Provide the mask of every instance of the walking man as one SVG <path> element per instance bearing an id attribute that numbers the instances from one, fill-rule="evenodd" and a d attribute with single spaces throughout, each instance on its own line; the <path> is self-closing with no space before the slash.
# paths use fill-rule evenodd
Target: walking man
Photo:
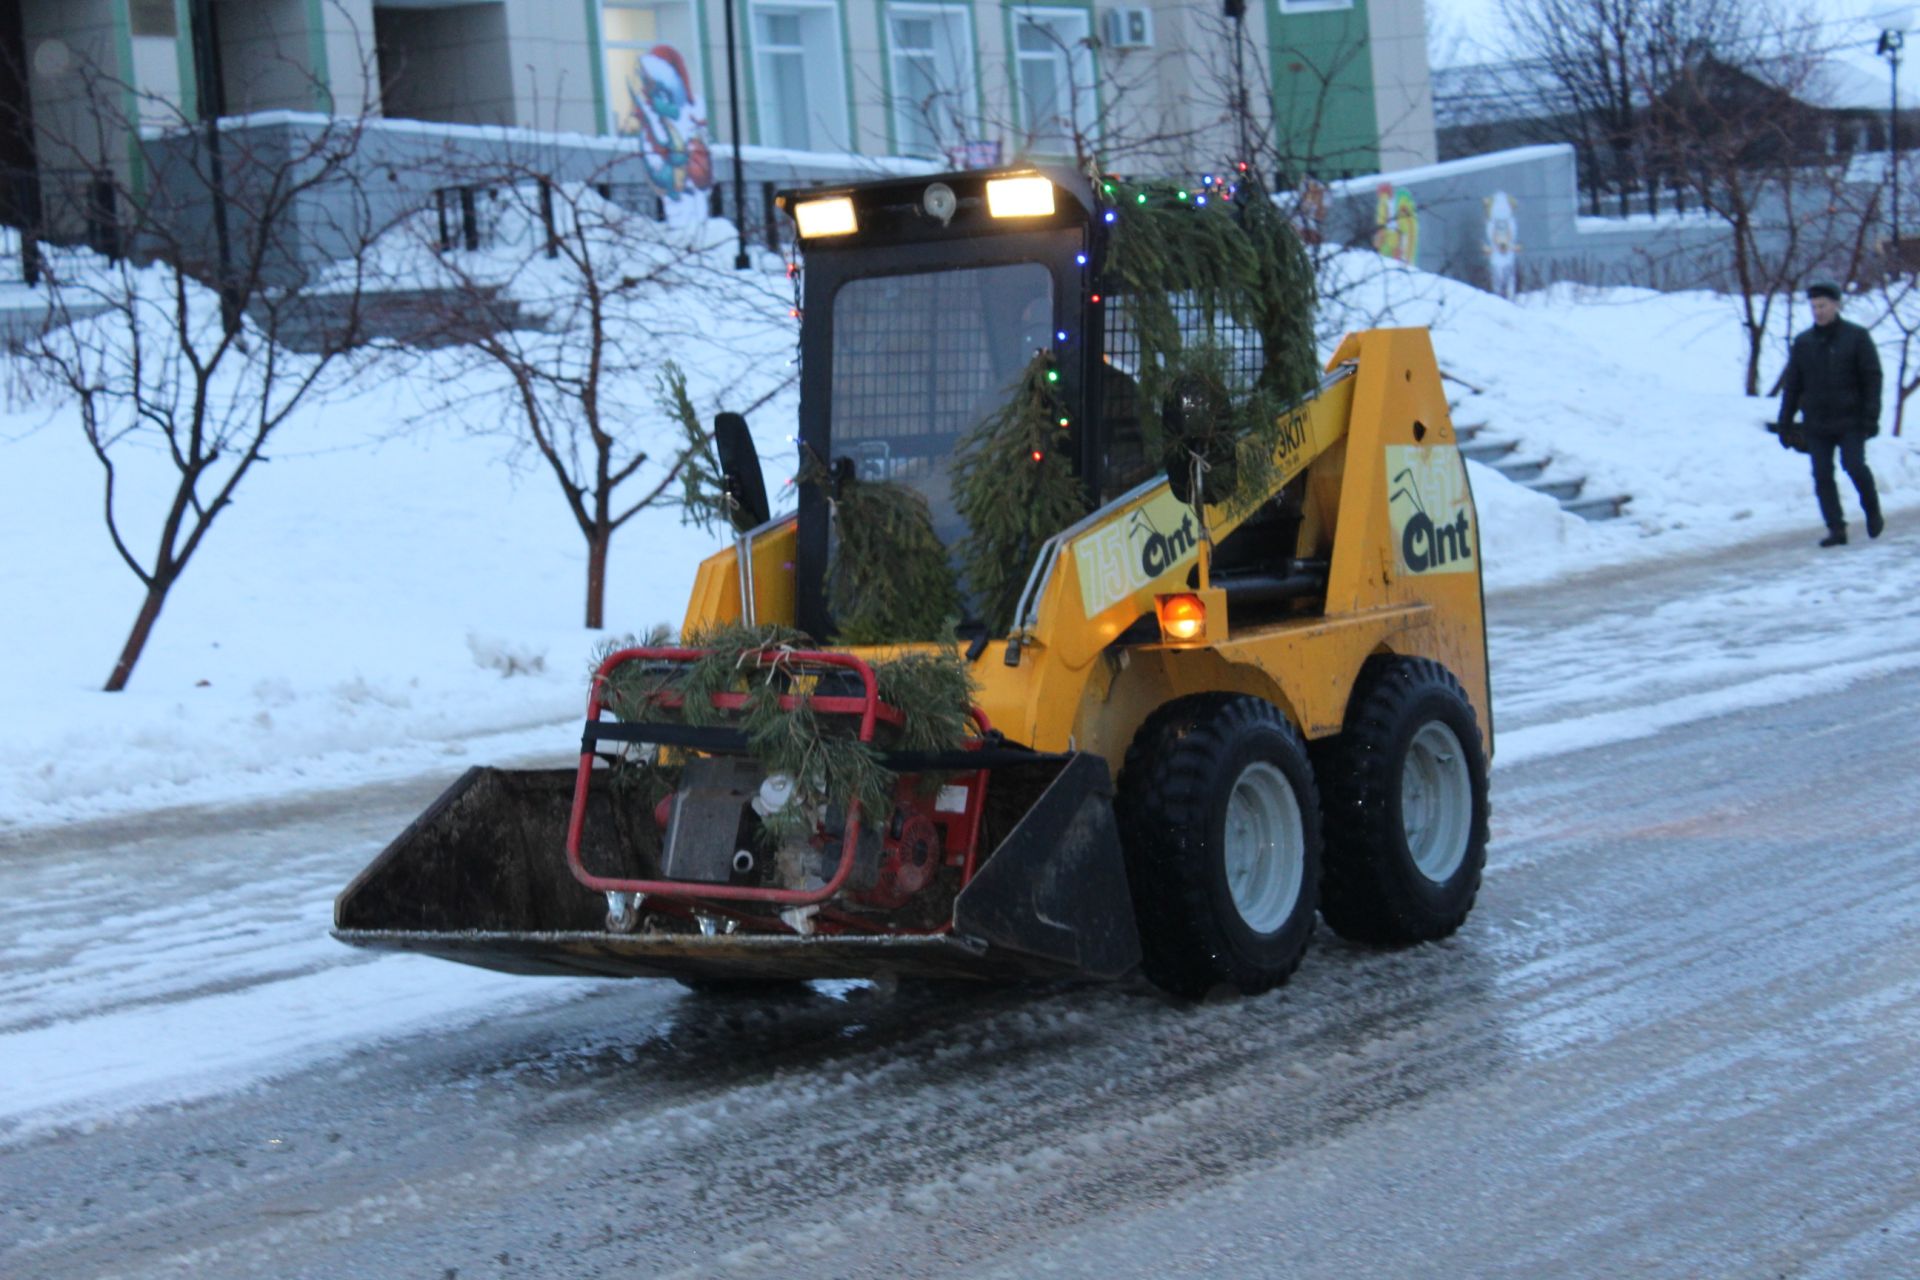
<path id="1" fill-rule="evenodd" d="M 1846 524 L 1834 476 L 1834 456 L 1837 449 L 1842 466 L 1857 491 L 1869 537 L 1878 538 L 1884 526 L 1874 479 L 1865 460 L 1865 441 L 1878 433 L 1882 393 L 1882 373 L 1876 349 L 1867 329 L 1839 318 L 1841 292 L 1836 284 L 1817 281 L 1806 290 L 1816 324 L 1795 338 L 1781 385 L 1782 395 L 1778 428 L 1783 446 L 1792 447 L 1792 437 L 1799 434 L 1810 456 L 1815 492 L 1828 533 L 1819 546 L 1832 547 L 1847 543 Z M 1804 425 L 1794 426 L 1795 414 L 1804 411 Z"/>

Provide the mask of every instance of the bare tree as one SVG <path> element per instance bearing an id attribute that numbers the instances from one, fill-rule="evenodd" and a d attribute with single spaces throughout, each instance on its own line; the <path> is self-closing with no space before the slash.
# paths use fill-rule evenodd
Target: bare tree
<path id="1" fill-rule="evenodd" d="M 1880 345 L 1891 368 L 1894 416 L 1892 434 L 1895 438 L 1903 434 L 1905 406 L 1920 387 L 1920 279 L 1897 258 L 1895 245 L 1882 246 L 1879 277 L 1866 295 L 1875 308 L 1863 322 L 1880 337 Z M 1902 195 L 1911 200 L 1920 189 L 1920 182 L 1908 177 Z"/>
<path id="2" fill-rule="evenodd" d="M 1543 122 L 1553 141 L 1568 140 L 1569 131 L 1597 210 L 1600 190 L 1611 186 L 1625 214 L 1632 191 L 1657 189 L 1663 176 L 1648 139 L 1648 107 L 1703 59 L 1714 56 L 1737 59 L 1753 46 L 1753 29 L 1768 7 L 1748 0 L 1501 0 L 1501 13 L 1509 29 L 1511 44 L 1525 66 L 1555 88 L 1562 110 Z"/>
<path id="3" fill-rule="evenodd" d="M 283 426 L 361 366 L 366 329 L 364 251 L 376 234 L 353 172 L 364 120 L 347 117 L 266 137 L 248 130 L 222 136 L 223 165 L 211 163 L 205 139 L 215 131 L 182 117 L 177 109 L 85 65 L 63 128 L 40 121 L 35 136 L 45 163 L 88 171 L 94 199 L 112 211 L 116 256 L 78 250 L 51 254 L 43 262 L 51 323 L 23 349 L 41 390 L 74 401 L 88 443 L 103 469 L 103 520 L 116 550 L 145 592 L 104 688 L 124 689 L 172 591 Z M 311 256 L 304 247 L 318 234 L 339 259 L 324 297 L 310 292 Z M 224 223 L 221 245 L 213 244 L 214 223 Z"/>
<path id="4" fill-rule="evenodd" d="M 1829 153 L 1826 127 L 1817 108 L 1823 53 L 1813 42 L 1811 27 L 1774 15 L 1750 27 L 1744 45 L 1703 53 L 1668 73 L 1657 94 L 1649 84 L 1642 134 L 1650 156 L 1687 186 L 1703 210 L 1726 226 L 1731 291 L 1736 295 L 1747 352 L 1744 386 L 1747 395 L 1762 395 L 1761 363 L 1778 306 L 1815 272 L 1844 281 L 1858 281 L 1871 260 L 1872 236 L 1879 219 L 1879 188 L 1848 182 L 1846 157 Z"/>
<path id="5" fill-rule="evenodd" d="M 465 176 L 462 198 L 479 211 L 474 245 L 435 243 L 428 270 L 440 297 L 439 338 L 447 347 L 434 356 L 430 381 L 443 389 L 433 414 L 506 435 L 552 476 L 587 547 L 584 625 L 604 626 L 607 573 L 614 536 L 643 512 L 680 504 L 687 470 L 706 457 L 707 430 L 663 402 L 662 374 L 678 360 L 710 401 L 749 412 L 792 383 L 789 286 L 767 263 L 759 273 L 732 271 L 733 232 L 722 223 L 670 226 L 651 217 L 652 189 L 628 180 L 552 182 L 535 163 L 511 160 Z M 423 219 L 412 245 L 438 240 L 438 228 Z"/>
<path id="6" fill-rule="evenodd" d="M 1892 436 L 1902 436 L 1905 406 L 1912 395 L 1920 389 L 1920 353 L 1915 350 L 1916 339 L 1920 337 L 1920 286 L 1911 275 L 1890 272 L 1882 281 L 1878 291 L 1879 315 L 1871 327 L 1877 329 L 1891 328 L 1898 337 L 1894 343 L 1882 342 L 1883 348 L 1892 344 L 1896 350 L 1892 382 L 1894 413 Z"/>
<path id="7" fill-rule="evenodd" d="M 1437 280 L 1404 271 L 1391 257 L 1375 251 L 1379 225 L 1374 191 L 1361 200 L 1336 186 L 1347 175 L 1377 168 L 1377 151 L 1337 129 L 1340 95 L 1354 91 L 1347 81 L 1349 71 L 1369 54 L 1363 24 L 1356 24 L 1350 37 L 1309 48 L 1281 45 L 1270 56 L 1283 64 L 1295 89 L 1283 99 L 1260 88 L 1275 83 L 1273 62 L 1226 11 L 1202 10 L 1191 14 L 1189 49 L 1198 66 L 1189 95 L 1189 117 L 1198 123 L 1196 139 L 1230 161 L 1216 175 L 1229 186 L 1239 180 L 1240 166 L 1290 212 L 1313 267 L 1318 298 L 1317 329 L 1322 344 L 1332 345 L 1349 330 L 1392 323 L 1398 308 L 1414 305 L 1431 314 L 1442 288 Z M 1405 116 L 1378 121 L 1382 136 L 1406 122 Z"/>

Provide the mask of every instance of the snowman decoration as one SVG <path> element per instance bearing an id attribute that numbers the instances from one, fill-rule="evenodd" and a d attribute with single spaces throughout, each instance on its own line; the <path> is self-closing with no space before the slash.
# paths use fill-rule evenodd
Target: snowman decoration
<path id="1" fill-rule="evenodd" d="M 1489 291 L 1511 300 L 1517 294 L 1517 255 L 1521 247 L 1518 241 L 1515 201 L 1502 190 L 1485 199 L 1486 218 L 1484 251 L 1488 257 Z"/>

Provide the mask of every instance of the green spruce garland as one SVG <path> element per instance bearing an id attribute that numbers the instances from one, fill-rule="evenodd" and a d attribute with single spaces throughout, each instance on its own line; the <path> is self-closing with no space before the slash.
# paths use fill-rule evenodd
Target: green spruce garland
<path id="1" fill-rule="evenodd" d="M 1005 634 L 1014 624 L 1013 614 L 1029 570 L 1045 540 L 1087 514 L 1084 486 L 1075 475 L 1069 451 L 1071 422 L 1058 388 L 1060 374 L 1051 356 L 1042 351 L 1027 365 L 1007 402 L 997 413 L 968 434 L 959 444 L 953 472 L 957 508 L 970 530 L 960 548 L 961 563 L 979 615 L 994 634 Z"/>
<path id="2" fill-rule="evenodd" d="M 938 539 L 924 495 L 901 483 L 858 479 L 850 460 L 840 459 L 831 470 L 808 449 L 803 457 L 798 483 L 820 487 L 829 501 L 837 539 L 827 570 L 827 593 L 839 643 L 854 645 L 908 644 L 950 639 L 962 609 L 948 550 Z"/>
<path id="3" fill-rule="evenodd" d="M 1245 175 L 1232 201 L 1162 183 L 1137 185 L 1108 180 L 1100 188 L 1117 212 L 1105 264 L 1114 307 L 1123 307 L 1140 345 L 1138 379 L 1143 426 L 1163 454 L 1176 490 L 1185 493 L 1196 470 L 1204 475 L 1207 500 L 1235 507 L 1256 503 L 1266 496 L 1283 410 L 1312 390 L 1320 377 L 1312 326 L 1316 292 L 1310 262 L 1290 221 L 1256 181 Z M 1261 339 L 1262 362 L 1250 385 L 1237 385 L 1230 353 L 1218 338 L 1188 336 L 1197 327 L 1204 333 L 1240 328 L 1255 331 Z M 1162 417 L 1166 404 L 1196 399 L 1224 404 L 1211 428 L 1182 439 Z"/>
<path id="4" fill-rule="evenodd" d="M 765 821 L 769 837 L 778 843 L 807 839 L 830 813 L 844 813 L 852 800 L 860 803 L 864 821 L 879 825 L 891 815 L 897 776 L 883 764 L 880 750 L 959 751 L 968 737 L 975 686 L 962 656 L 954 649 L 912 653 L 873 664 L 879 698 L 902 712 L 904 724 L 886 728 L 870 746 L 857 740 L 857 717 L 819 714 L 813 701 L 819 669 L 810 669 L 792 655 L 814 646 L 805 635 L 789 627 L 724 624 L 687 635 L 682 645 L 710 651 L 692 663 L 623 662 L 608 674 L 601 694 L 610 710 L 623 721 L 675 721 L 698 726 L 730 726 L 744 732 L 751 757 L 770 774 L 784 774 L 795 782 L 795 800 Z M 625 762 L 647 798 L 654 800 L 672 790 L 674 776 L 650 754 Z M 739 711 L 715 708 L 711 696 L 720 692 L 746 695 Z M 830 692 L 843 695 L 855 690 L 835 686 Z"/>
<path id="5" fill-rule="evenodd" d="M 1233 201 L 1220 186 L 1189 191 L 1167 183 L 1102 182 L 1102 194 L 1114 207 L 1103 277 L 1116 313 L 1122 308 L 1139 342 L 1139 410 L 1150 447 L 1161 454 L 1175 492 L 1188 501 L 1197 480 L 1206 500 L 1236 511 L 1264 500 L 1270 491 L 1280 424 L 1287 409 L 1313 389 L 1320 375 L 1313 334 L 1315 291 L 1311 265 L 1290 221 L 1254 179 L 1244 174 Z M 955 503 L 970 532 L 956 551 L 977 615 L 999 634 L 1010 630 L 1019 592 L 1043 542 L 1087 513 L 1086 497 L 1070 457 L 1071 426 L 1051 354 L 1042 351 L 1030 362 L 999 411 L 961 440 L 953 465 Z M 820 488 L 829 500 L 836 536 L 826 586 L 839 644 L 878 645 L 935 641 L 950 636 L 963 608 L 951 556 L 935 534 L 924 497 L 904 484 L 856 478 L 847 459 L 829 466 L 807 451 L 797 480 Z M 690 450 L 682 475 L 689 518 L 705 523 L 726 514 L 711 448 Z M 705 442 L 678 371 L 670 366 L 662 381 L 661 400 L 696 446 Z M 1228 345 L 1235 329 L 1258 333 L 1263 356 L 1250 381 Z"/>
<path id="6" fill-rule="evenodd" d="M 689 396 L 684 372 L 674 361 L 665 362 L 655 384 L 656 407 L 679 428 L 683 438 L 677 472 L 681 487 L 681 521 L 709 532 L 717 524 L 724 528 L 733 527 L 734 507 L 728 494 L 711 433 L 703 426 Z"/>

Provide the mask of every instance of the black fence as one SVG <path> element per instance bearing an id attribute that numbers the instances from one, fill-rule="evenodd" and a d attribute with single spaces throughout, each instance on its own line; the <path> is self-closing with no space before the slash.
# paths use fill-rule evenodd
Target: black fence
<path id="1" fill-rule="evenodd" d="M 85 246 L 116 260 L 124 253 L 124 235 L 119 215 L 117 186 L 111 174 L 80 169 L 0 169 L 0 223 L 17 230 L 18 247 L 11 246 L 0 278 L 15 279 L 33 288 L 43 278 L 43 244 Z"/>
<path id="2" fill-rule="evenodd" d="M 559 228 L 556 220 L 554 187 L 550 180 L 541 179 L 530 185 L 472 183 L 435 189 L 436 246 L 440 252 L 528 246 L 517 243 L 527 237 L 509 231 L 505 214 L 516 206 L 533 209 L 550 258 L 557 255 Z M 791 247 L 792 231 L 776 208 L 775 195 L 782 183 L 745 183 L 744 210 L 737 204 L 732 183 L 716 183 L 706 194 L 708 215 L 738 221 L 737 213 L 745 213 L 747 239 L 779 254 Z M 667 218 L 667 203 L 656 186 L 643 180 L 591 184 L 602 199 L 622 208 L 662 222 Z"/>

